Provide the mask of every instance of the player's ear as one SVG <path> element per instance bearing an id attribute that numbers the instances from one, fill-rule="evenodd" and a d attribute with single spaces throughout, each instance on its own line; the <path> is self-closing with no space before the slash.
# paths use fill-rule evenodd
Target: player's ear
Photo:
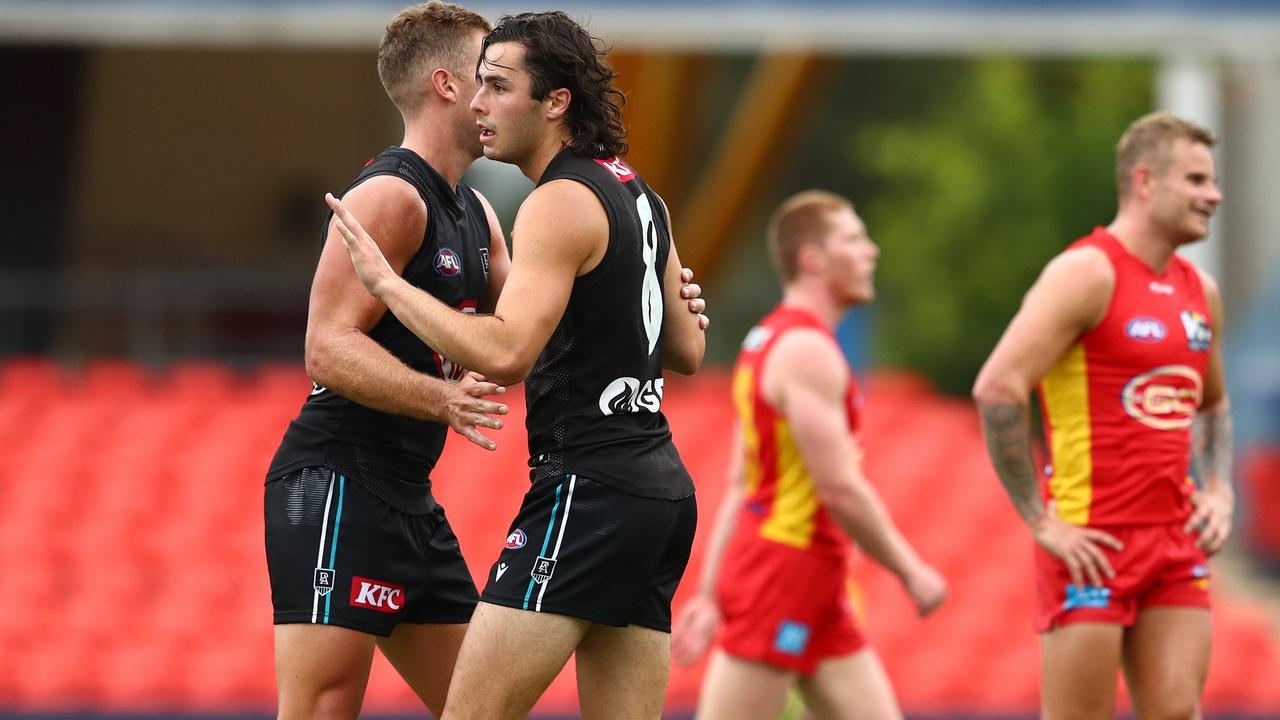
<path id="1" fill-rule="evenodd" d="M 796 266 L 798 274 L 815 273 L 821 270 L 824 257 L 820 247 L 817 243 L 811 242 L 802 242 L 796 250 Z"/>
<path id="2" fill-rule="evenodd" d="M 442 68 L 437 68 L 431 75 L 431 85 L 434 92 L 441 97 L 448 100 L 455 101 L 459 99 L 459 90 L 457 80 L 450 72 Z"/>
<path id="3" fill-rule="evenodd" d="M 1154 179 L 1155 179 L 1151 166 L 1145 163 L 1136 163 L 1130 173 L 1130 182 L 1131 194 L 1137 197 L 1145 198 L 1150 196 Z"/>
<path id="4" fill-rule="evenodd" d="M 556 120 L 560 119 L 567 113 L 571 100 L 571 93 L 569 89 L 565 88 L 559 88 L 548 93 L 549 106 L 547 112 L 547 118 L 551 120 Z"/>

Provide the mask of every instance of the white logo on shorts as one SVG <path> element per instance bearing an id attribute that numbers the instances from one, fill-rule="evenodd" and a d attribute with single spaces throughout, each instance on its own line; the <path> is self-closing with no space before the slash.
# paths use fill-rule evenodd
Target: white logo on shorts
<path id="1" fill-rule="evenodd" d="M 316 592 L 323 596 L 332 591 L 334 584 L 335 573 L 334 569 L 317 567 L 314 571 L 313 587 Z"/>
<path id="2" fill-rule="evenodd" d="M 531 575 L 535 582 L 540 583 L 544 583 L 553 575 L 557 560 L 542 556 L 538 556 L 534 563 Z"/>
<path id="3" fill-rule="evenodd" d="M 509 566 L 505 563 L 500 563 L 496 570 L 495 578 L 495 582 L 500 580 L 507 570 Z"/>

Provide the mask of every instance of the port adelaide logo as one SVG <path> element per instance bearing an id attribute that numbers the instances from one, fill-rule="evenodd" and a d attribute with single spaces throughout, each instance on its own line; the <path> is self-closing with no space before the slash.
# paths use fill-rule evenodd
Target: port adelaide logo
<path id="1" fill-rule="evenodd" d="M 553 575 L 557 561 L 554 559 L 542 556 L 537 556 L 530 574 L 534 581 L 539 584 L 544 583 Z"/>
<path id="2" fill-rule="evenodd" d="M 335 571 L 331 568 L 326 568 L 318 567 L 314 569 L 313 586 L 314 590 L 322 596 L 326 595 L 333 590 L 335 579 Z"/>

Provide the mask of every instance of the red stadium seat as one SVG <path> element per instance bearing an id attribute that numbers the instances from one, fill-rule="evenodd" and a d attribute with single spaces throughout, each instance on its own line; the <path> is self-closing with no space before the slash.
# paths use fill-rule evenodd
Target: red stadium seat
<path id="1" fill-rule="evenodd" d="M 95 361 L 72 371 L 48 360 L 0 361 L 0 441 L 6 449 L 7 472 L 0 476 L 0 579 L 22 589 L 21 600 L 0 592 L 0 707 L 7 711 L 71 711 L 90 706 L 114 713 L 270 712 L 275 698 L 270 601 L 262 539 L 262 486 L 267 466 L 284 429 L 305 399 L 309 382 L 300 365 L 275 365 L 241 375 L 220 362 L 179 363 L 159 374 L 121 360 Z M 1027 715 L 1038 705 L 1038 642 L 1032 630 L 1031 539 L 1010 506 L 987 461 L 975 413 L 967 402 L 938 397 L 918 377 L 895 373 L 868 377 L 864 432 L 867 472 L 901 529 L 951 581 L 951 601 L 936 616 L 921 622 L 894 578 L 862 556 L 855 562 L 868 631 L 909 713 Z M 515 387 L 505 399 L 512 408 L 495 453 L 480 450 L 452 432 L 435 478 L 435 494 L 445 506 L 477 580 L 482 583 L 529 481 L 522 387 Z M 722 494 L 734 422 L 726 372 L 709 370 L 692 379 L 671 377 L 663 404 L 679 448 L 699 487 L 700 531 L 677 605 L 685 601 L 699 572 L 716 504 Z M 1280 708 L 1280 644 L 1266 614 L 1221 590 L 1215 597 L 1215 648 L 1205 703 L 1209 711 L 1266 715 Z M 365 709 L 369 713 L 420 714 L 421 704 L 381 659 L 371 678 Z M 671 713 L 692 709 L 703 667 L 673 670 L 667 698 Z M 574 714 L 576 685 L 569 669 L 538 706 L 537 713 Z M 1264 461 L 1264 479 L 1276 472 Z"/>

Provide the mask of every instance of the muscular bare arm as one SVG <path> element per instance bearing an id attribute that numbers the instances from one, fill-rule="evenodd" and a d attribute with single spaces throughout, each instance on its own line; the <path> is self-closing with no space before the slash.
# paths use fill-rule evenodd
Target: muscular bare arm
<path id="1" fill-rule="evenodd" d="M 1225 387 L 1221 346 L 1223 331 L 1223 306 L 1219 289 L 1211 276 L 1202 272 L 1201 278 L 1214 329 L 1201 406 L 1192 424 L 1192 457 L 1200 482 L 1200 489 L 1191 497 L 1196 509 L 1186 524 L 1186 531 L 1199 531 L 1198 545 L 1210 553 L 1216 553 L 1230 536 L 1234 506 L 1234 491 L 1232 482 L 1233 432 L 1229 398 Z"/>
<path id="2" fill-rule="evenodd" d="M 384 302 L 408 328 L 429 345 L 456 362 L 504 385 L 520 381 L 527 375 L 563 315 L 575 279 L 591 261 L 602 255 L 608 239 L 608 222 L 603 207 L 589 188 L 571 180 L 552 181 L 535 189 L 522 205 L 512 233 L 513 255 L 510 272 L 492 315 L 467 315 L 457 311 L 407 283 L 391 270 L 357 217 L 337 199 L 327 196 L 357 272 L 368 291 Z"/>
<path id="3" fill-rule="evenodd" d="M 1112 568 L 1095 543 L 1100 542 L 1118 548 L 1120 543 L 1104 532 L 1072 526 L 1043 508 L 1030 444 L 1029 399 L 1031 391 L 1084 332 L 1095 326 L 1102 319 L 1114 288 L 1114 272 L 1102 251 L 1092 248 L 1084 248 L 1062 254 L 1047 265 L 976 378 L 973 394 L 981 415 L 985 440 L 995 471 L 1020 516 L 1032 530 L 1037 541 L 1066 562 L 1076 585 L 1087 579 L 1093 584 L 1102 584 L 1102 575 L 1113 576 Z"/>
<path id="4" fill-rule="evenodd" d="M 363 405 L 385 412 L 421 419 L 447 423 L 474 442 L 492 450 L 493 443 L 476 432 L 476 427 L 499 428 L 502 422 L 485 414 L 505 414 L 506 407 L 482 397 L 500 391 L 496 385 L 469 380 L 453 386 L 408 367 L 367 335 L 386 312 L 386 306 L 365 292 L 350 263 L 340 233 L 331 223 L 311 289 L 305 347 L 306 370 L 315 383 Z M 415 189 L 395 177 L 373 177 L 347 193 L 346 201 L 367 216 L 382 238 L 389 269 L 398 276 L 414 253 L 419 249 L 428 219 L 426 207 Z"/>
<path id="5" fill-rule="evenodd" d="M 896 575 L 923 615 L 934 610 L 945 598 L 946 586 L 940 575 L 922 560 L 894 524 L 873 486 L 868 482 L 862 470 L 861 451 L 849 428 L 844 400 L 851 378 L 843 355 L 827 335 L 813 330 L 799 329 L 789 331 L 775 342 L 763 367 L 761 383 L 766 399 L 785 416 L 820 500 L 847 535 L 859 544 L 874 560 Z"/>

